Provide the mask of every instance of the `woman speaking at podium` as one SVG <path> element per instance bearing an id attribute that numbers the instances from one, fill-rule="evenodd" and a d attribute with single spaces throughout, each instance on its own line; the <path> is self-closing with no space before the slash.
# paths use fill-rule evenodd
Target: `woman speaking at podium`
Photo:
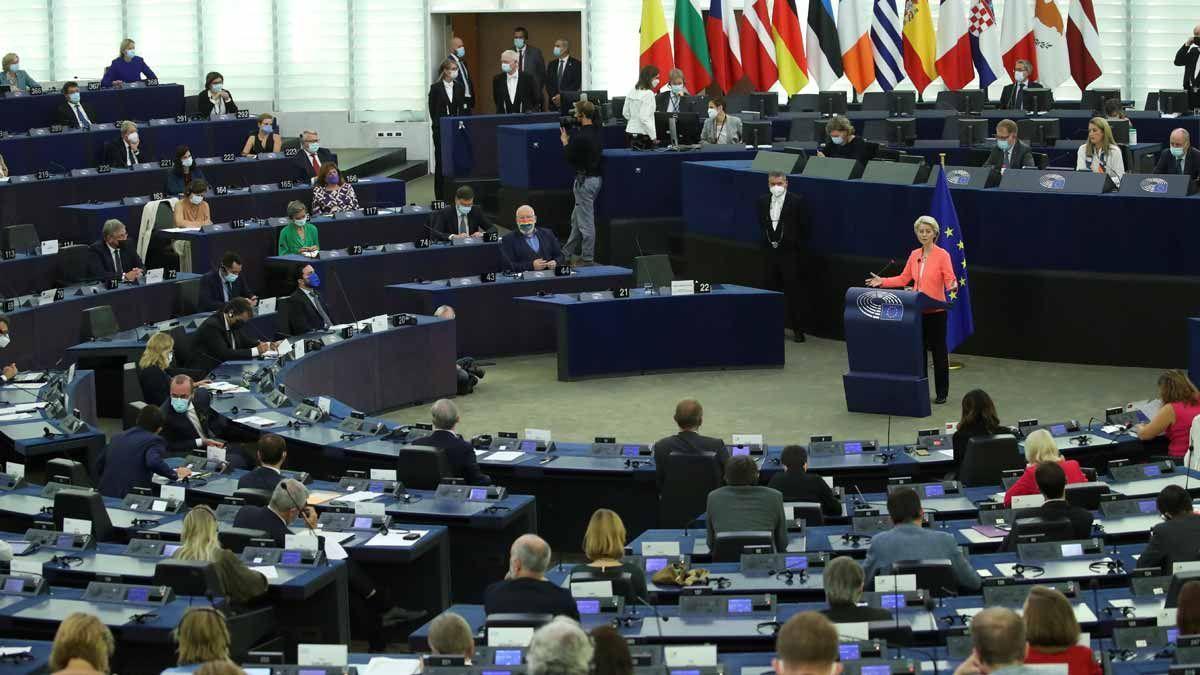
<path id="1" fill-rule="evenodd" d="M 911 253 L 901 274 L 890 277 L 880 277 L 874 273 L 864 282 L 871 287 L 900 288 L 912 285 L 914 290 L 942 302 L 946 302 L 946 292 L 957 290 L 957 279 L 949 253 L 937 245 L 940 226 L 933 217 L 927 215 L 917 218 L 913 227 L 917 238 L 921 245 Z M 933 354 L 936 397 L 934 403 L 946 404 L 949 386 L 949 367 L 946 341 L 947 325 L 947 316 L 944 309 L 925 310 L 922 320 L 925 345 Z"/>

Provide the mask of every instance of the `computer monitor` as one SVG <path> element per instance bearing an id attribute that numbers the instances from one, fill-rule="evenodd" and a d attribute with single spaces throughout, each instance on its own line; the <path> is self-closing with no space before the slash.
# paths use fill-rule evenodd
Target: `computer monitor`
<path id="1" fill-rule="evenodd" d="M 707 115 L 707 110 L 709 98 L 706 94 L 698 94 L 696 95 L 683 97 L 680 102 L 680 112 L 691 112 L 703 116 Z"/>
<path id="2" fill-rule="evenodd" d="M 1187 91 L 1180 89 L 1163 89 L 1159 90 L 1158 101 L 1160 113 L 1169 114 L 1185 115 L 1190 112 L 1190 108 Z"/>
<path id="3" fill-rule="evenodd" d="M 886 139 L 889 143 L 909 146 L 913 145 L 917 137 L 917 132 L 916 119 L 912 117 L 906 118 L 890 118 L 885 120 L 886 130 Z"/>
<path id="4" fill-rule="evenodd" d="M 772 124 L 770 120 L 754 120 L 756 121 L 743 122 L 742 137 L 743 142 L 747 145 L 752 146 L 770 145 L 773 141 Z"/>
<path id="5" fill-rule="evenodd" d="M 1096 89 L 1089 89 L 1082 92 L 1080 108 L 1083 110 L 1090 110 L 1098 114 L 1102 114 L 1104 110 L 1105 105 L 1108 100 L 1115 100 L 1120 101 L 1121 97 L 1119 88 L 1098 88 Z"/>
<path id="6" fill-rule="evenodd" d="M 700 142 L 701 124 L 699 114 L 685 112 L 677 113 L 655 112 L 655 120 L 656 136 L 661 143 L 671 144 L 692 145 Z M 670 119 L 674 119 L 676 138 L 673 138 L 670 132 Z"/>
<path id="7" fill-rule="evenodd" d="M 890 116 L 913 116 L 916 103 L 916 91 L 900 91 L 894 90 L 887 93 L 888 109 Z"/>
<path id="8" fill-rule="evenodd" d="M 758 111 L 765 117 L 769 117 L 777 115 L 779 111 L 779 106 L 778 95 L 774 92 L 755 92 L 750 94 L 750 109 Z"/>
<path id="9" fill-rule="evenodd" d="M 960 145 L 964 147 L 971 147 L 981 142 L 988 137 L 988 121 L 985 119 L 969 118 L 960 118 L 958 121 L 958 138 Z"/>
<path id="10" fill-rule="evenodd" d="M 1122 144 L 1129 144 L 1130 119 L 1118 119 L 1116 120 L 1108 120 L 1111 129 L 1116 142 Z"/>
<path id="11" fill-rule="evenodd" d="M 1026 141 L 1035 146 L 1049 146 L 1054 144 L 1060 136 L 1059 127 L 1059 120 L 1055 118 L 1027 118 L 1017 120 L 1019 138 Z"/>
<path id="12" fill-rule="evenodd" d="M 847 99 L 846 92 L 842 91 L 823 91 L 818 94 L 818 111 L 824 116 L 829 117 L 835 115 L 845 115 L 847 111 Z"/>
<path id="13" fill-rule="evenodd" d="M 937 94 L 937 107 L 944 109 L 952 109 L 964 114 L 979 113 L 983 110 L 985 98 L 984 92 L 979 89 L 966 89 L 954 91 L 942 91 Z"/>
<path id="14" fill-rule="evenodd" d="M 1044 114 L 1050 109 L 1053 102 L 1052 91 L 1046 88 L 1029 88 L 1024 91 L 1023 102 L 1023 109 L 1028 112 L 1035 114 Z"/>

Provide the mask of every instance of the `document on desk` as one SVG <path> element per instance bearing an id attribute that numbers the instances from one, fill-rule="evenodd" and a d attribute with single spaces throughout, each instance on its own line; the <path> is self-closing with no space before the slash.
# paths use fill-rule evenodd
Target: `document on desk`
<path id="1" fill-rule="evenodd" d="M 982 544 L 999 542 L 1003 540 L 1003 536 L 996 537 L 985 535 L 978 531 L 972 528 L 963 528 L 958 531 L 972 544 Z"/>
<path id="2" fill-rule="evenodd" d="M 43 402 L 16 404 L 4 409 L 6 414 L 11 414 L 29 412 L 41 409 L 47 406 L 47 402 L 41 401 Z"/>
<path id="3" fill-rule="evenodd" d="M 249 416 L 234 420 L 235 422 L 260 428 L 268 428 L 276 425 L 275 421 L 268 418 L 251 415 Z"/>
<path id="4" fill-rule="evenodd" d="M 412 530 L 408 531 L 398 530 L 392 530 L 385 534 L 381 533 L 376 535 L 364 545 L 366 546 L 387 547 L 411 547 L 418 543 L 430 531 L 426 530 Z M 413 539 L 406 539 L 413 534 L 417 534 L 419 538 Z"/>
<path id="5" fill-rule="evenodd" d="M 368 491 L 359 491 L 357 492 L 351 492 L 339 495 L 334 501 L 346 503 L 352 503 L 372 500 L 383 495 L 380 493 L 376 493 Z"/>
<path id="6" fill-rule="evenodd" d="M 23 646 L 21 647 L 0 647 L 0 657 L 9 657 L 24 654 L 32 654 L 32 646 Z"/>
<path id="7" fill-rule="evenodd" d="M 250 566 L 249 569 L 261 573 L 268 579 L 278 579 L 278 573 L 276 567 L 272 565 L 266 566 Z"/>
<path id="8" fill-rule="evenodd" d="M 37 415 L 32 412 L 23 412 L 19 413 L 9 413 L 0 415 L 0 423 L 27 420 L 35 418 Z"/>
<path id="9" fill-rule="evenodd" d="M 504 462 L 512 462 L 524 456 L 525 453 L 518 451 L 498 451 L 492 453 L 485 458 L 489 461 Z"/>
<path id="10" fill-rule="evenodd" d="M 230 382 L 215 381 L 204 385 L 203 388 L 209 389 L 221 393 L 228 393 L 232 394 L 243 393 L 247 393 L 250 391 L 246 388 Z"/>
<path id="11" fill-rule="evenodd" d="M 178 227 L 176 228 L 166 228 L 158 229 L 159 232 L 172 233 L 195 232 L 201 231 L 197 228 Z"/>
<path id="12" fill-rule="evenodd" d="M 421 663 L 419 659 L 404 659 L 388 657 L 372 657 L 364 669 L 360 666 L 359 670 L 362 675 L 414 675 L 419 672 Z"/>

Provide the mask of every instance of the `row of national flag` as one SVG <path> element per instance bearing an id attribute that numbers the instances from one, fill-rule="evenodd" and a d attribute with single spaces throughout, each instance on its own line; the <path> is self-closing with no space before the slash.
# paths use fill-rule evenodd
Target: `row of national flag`
<path id="1" fill-rule="evenodd" d="M 640 66 L 656 65 L 664 75 L 674 66 L 683 71 L 688 92 L 695 94 L 713 85 L 726 92 L 745 77 L 756 91 L 768 91 L 777 81 L 790 96 L 812 81 L 824 90 L 844 76 L 860 94 L 875 82 L 886 92 L 907 78 L 920 93 L 939 76 L 948 89 L 960 90 L 977 78 L 980 89 L 1000 80 L 1008 82 L 1019 59 L 1033 64 L 1032 80 L 1052 89 L 1070 78 L 1083 90 L 1101 75 L 1100 45 L 1093 0 L 1069 0 L 1069 12 L 1065 21 L 1055 0 L 1006 0 L 1003 26 L 990 0 L 839 0 L 809 0 L 803 18 L 795 0 L 745 0 L 741 16 L 735 15 L 732 0 L 676 0 L 672 41 L 661 0 L 642 0 Z M 936 33 L 930 3 L 940 1 Z M 707 14 L 700 7 L 708 3 Z"/>

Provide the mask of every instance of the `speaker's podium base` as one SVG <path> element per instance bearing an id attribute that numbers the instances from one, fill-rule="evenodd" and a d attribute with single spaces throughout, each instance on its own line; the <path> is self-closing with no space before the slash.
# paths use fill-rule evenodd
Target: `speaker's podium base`
<path id="1" fill-rule="evenodd" d="M 928 378 L 921 378 L 852 371 L 843 376 L 844 391 L 848 411 L 855 412 L 915 417 L 927 417 L 931 415 Z"/>

